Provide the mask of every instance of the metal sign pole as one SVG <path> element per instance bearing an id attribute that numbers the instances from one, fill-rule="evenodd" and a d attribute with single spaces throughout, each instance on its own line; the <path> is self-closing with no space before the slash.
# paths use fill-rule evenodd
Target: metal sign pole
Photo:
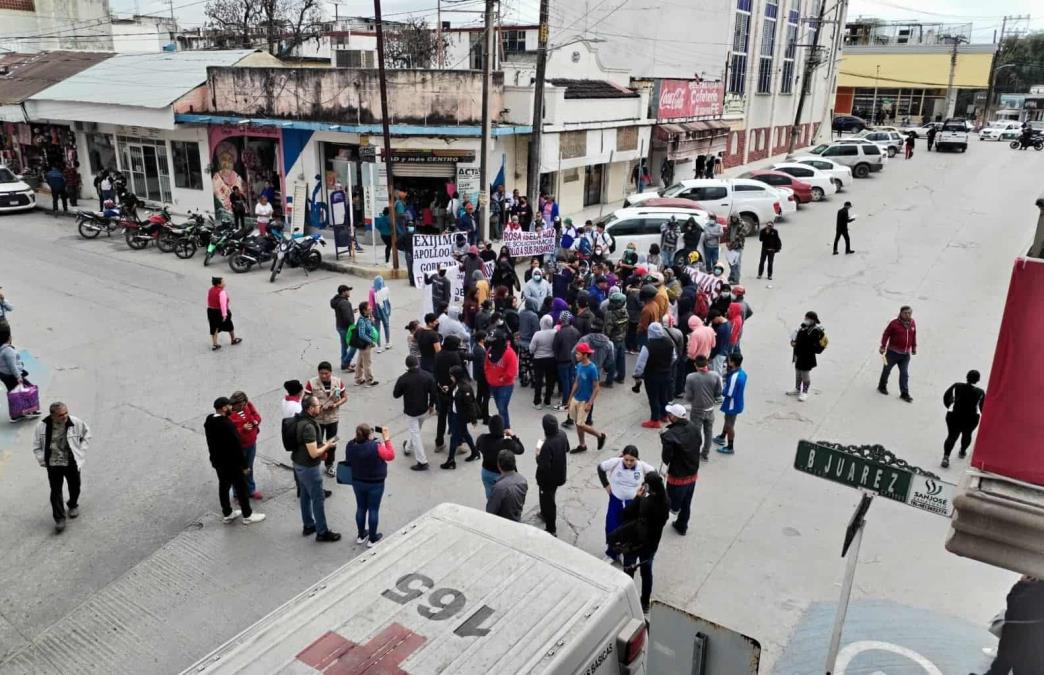
<path id="1" fill-rule="evenodd" d="M 841 555 L 848 558 L 840 596 L 830 641 L 825 667 L 826 675 L 832 675 L 839 648 L 856 570 L 865 523 L 864 517 L 873 499 L 873 494 L 863 492 L 862 498 L 853 515 L 846 532 L 846 536 Z"/>

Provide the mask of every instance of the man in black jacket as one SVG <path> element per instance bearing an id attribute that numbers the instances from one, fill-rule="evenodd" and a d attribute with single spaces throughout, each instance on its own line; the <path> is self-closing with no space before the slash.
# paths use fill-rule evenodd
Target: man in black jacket
<path id="1" fill-rule="evenodd" d="M 567 475 L 567 456 L 569 449 L 569 441 L 564 432 L 560 431 L 557 420 L 552 414 L 543 415 L 542 424 L 545 436 L 536 451 L 536 478 L 539 494 L 540 514 L 545 523 L 545 528 L 548 533 L 557 536 L 556 520 L 558 515 L 555 499 L 557 488 L 565 484 Z"/>
<path id="2" fill-rule="evenodd" d="M 851 248 L 848 227 L 849 223 L 855 219 L 848 214 L 852 205 L 851 202 L 846 201 L 841 209 L 838 210 L 836 220 L 836 228 L 835 239 L 833 245 L 833 254 L 838 256 L 838 244 L 841 238 L 844 238 L 846 248 L 845 253 L 850 254 L 854 252 Z"/>
<path id="3" fill-rule="evenodd" d="M 446 337 L 439 352 L 435 355 L 435 382 L 438 390 L 437 407 L 438 415 L 436 437 L 436 453 L 445 450 L 444 443 L 448 417 L 452 401 L 452 392 L 454 385 L 450 375 L 450 370 L 456 366 L 464 367 L 464 355 L 460 348 L 460 339 L 455 334 Z"/>
<path id="4" fill-rule="evenodd" d="M 689 422 L 686 408 L 679 404 L 672 404 L 667 407 L 668 428 L 661 434 L 662 452 L 662 461 L 667 467 L 667 491 L 671 512 L 677 514 L 676 519 L 671 526 L 681 535 L 686 534 L 700 461 L 701 434 L 698 428 Z"/>
<path id="5" fill-rule="evenodd" d="M 980 379 L 980 373 L 976 370 L 972 370 L 967 373 L 965 383 L 954 383 L 944 394 L 944 405 L 950 409 L 945 416 L 948 432 L 944 445 L 944 456 L 941 464 L 942 468 L 948 468 L 950 455 L 958 436 L 962 437 L 958 458 L 964 458 L 971 443 L 972 434 L 978 425 L 984 401 L 985 392 L 976 386 Z"/>
<path id="6" fill-rule="evenodd" d="M 406 357 L 405 363 L 407 370 L 396 382 L 393 391 L 393 398 L 403 398 L 404 413 L 409 419 L 409 436 L 404 443 L 404 454 L 414 453 L 417 461 L 410 468 L 416 472 L 429 469 L 421 433 L 424 420 L 433 413 L 437 404 L 438 394 L 434 377 L 429 373 L 419 368 L 419 360 L 411 355 Z"/>
<path id="7" fill-rule="evenodd" d="M 356 352 L 356 347 L 350 347 L 347 343 L 347 331 L 355 322 L 355 315 L 349 295 L 352 287 L 342 284 L 337 288 L 337 294 L 330 301 L 330 307 L 335 311 L 336 327 L 339 336 L 341 355 L 341 371 L 351 372 L 355 368 L 350 364 Z"/>
<path id="8" fill-rule="evenodd" d="M 231 523 L 242 514 L 242 523 L 249 524 L 263 521 L 266 515 L 251 511 L 245 476 L 249 470 L 235 426 L 228 416 L 232 409 L 229 399 L 225 397 L 219 397 L 214 402 L 214 413 L 206 418 L 204 428 L 211 463 L 217 474 L 219 482 L 219 498 L 225 523 Z M 240 509 L 233 510 L 230 503 L 229 494 L 230 487 L 234 490 Z"/>
<path id="9" fill-rule="evenodd" d="M 437 312 L 439 307 L 452 302 L 452 291 L 451 282 L 447 275 L 447 270 L 445 264 L 440 264 L 437 271 L 437 275 L 425 275 L 424 279 L 426 285 L 432 285 L 432 308 Z"/>

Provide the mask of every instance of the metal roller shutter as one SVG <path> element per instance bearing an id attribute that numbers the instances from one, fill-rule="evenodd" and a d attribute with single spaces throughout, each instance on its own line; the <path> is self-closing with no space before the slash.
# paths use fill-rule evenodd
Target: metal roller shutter
<path id="1" fill-rule="evenodd" d="M 392 170 L 395 177 L 401 177 L 456 178 L 456 165 L 451 163 L 444 164 L 410 163 L 395 163 Z"/>

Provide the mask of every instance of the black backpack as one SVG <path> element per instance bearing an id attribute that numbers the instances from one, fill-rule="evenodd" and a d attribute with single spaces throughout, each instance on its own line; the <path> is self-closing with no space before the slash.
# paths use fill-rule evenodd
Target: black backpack
<path id="1" fill-rule="evenodd" d="M 292 452 L 298 449 L 298 424 L 302 421 L 303 413 L 297 413 L 292 417 L 282 419 L 281 435 L 283 446 L 286 451 Z"/>

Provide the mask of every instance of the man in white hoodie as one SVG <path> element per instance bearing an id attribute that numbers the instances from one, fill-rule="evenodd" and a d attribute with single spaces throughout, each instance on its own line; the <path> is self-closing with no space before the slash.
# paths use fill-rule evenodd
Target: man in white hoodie
<path id="1" fill-rule="evenodd" d="M 61 533 L 66 527 L 66 517 L 74 519 L 79 516 L 78 501 L 81 487 L 80 472 L 85 462 L 85 456 L 90 444 L 90 430 L 84 421 L 70 415 L 66 405 L 60 401 L 50 404 L 49 415 L 40 421 L 35 428 L 33 442 L 33 452 L 39 464 L 47 470 L 50 487 L 50 499 L 56 532 Z M 64 482 L 68 483 L 69 497 L 67 510 L 63 498 Z"/>

